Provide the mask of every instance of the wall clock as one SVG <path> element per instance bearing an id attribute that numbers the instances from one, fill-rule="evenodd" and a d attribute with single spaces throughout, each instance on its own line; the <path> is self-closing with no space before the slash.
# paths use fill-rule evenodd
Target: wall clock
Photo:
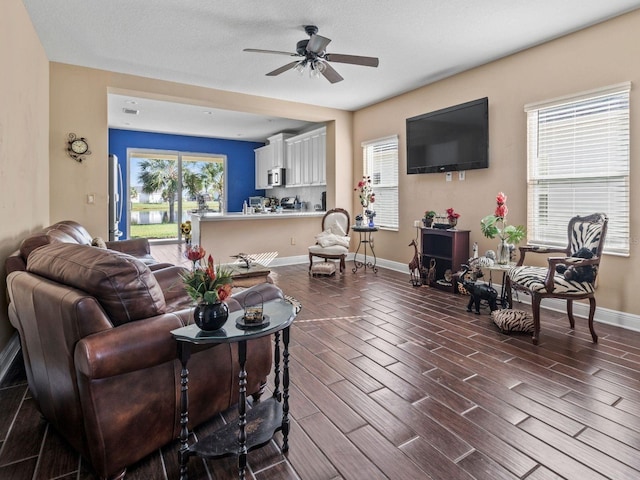
<path id="1" fill-rule="evenodd" d="M 84 156 L 91 154 L 87 141 L 84 137 L 78 137 L 73 133 L 68 134 L 68 144 L 67 151 L 70 157 L 74 159 L 80 163 L 84 160 Z"/>

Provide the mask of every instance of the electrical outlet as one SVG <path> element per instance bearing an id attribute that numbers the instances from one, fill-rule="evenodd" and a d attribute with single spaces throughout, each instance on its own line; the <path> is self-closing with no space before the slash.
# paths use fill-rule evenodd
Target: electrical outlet
<path id="1" fill-rule="evenodd" d="M 296 245 L 296 241 L 295 237 L 291 237 L 290 240 L 290 244 L 292 245 Z"/>
<path id="2" fill-rule="evenodd" d="M 86 200 L 87 202 L 87 204 L 95 204 L 95 194 L 87 194 Z"/>
<path id="3" fill-rule="evenodd" d="M 414 220 L 413 226 L 416 228 L 419 228 L 421 225 L 421 221 L 419 220 Z"/>
<path id="4" fill-rule="evenodd" d="M 464 181 L 465 179 L 465 171 L 459 171 L 458 174 L 458 180 L 460 181 Z"/>
<path id="5" fill-rule="evenodd" d="M 446 180 L 447 182 L 451 182 L 452 180 L 452 172 L 446 172 Z"/>

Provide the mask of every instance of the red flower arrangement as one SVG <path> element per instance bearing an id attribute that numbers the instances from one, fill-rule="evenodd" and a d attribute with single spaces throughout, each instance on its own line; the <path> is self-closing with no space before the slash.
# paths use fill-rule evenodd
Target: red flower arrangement
<path id="1" fill-rule="evenodd" d="M 375 194 L 373 190 L 370 177 L 366 176 L 363 176 L 361 181 L 359 181 L 354 191 L 359 191 L 359 197 L 361 205 L 366 209 L 370 203 L 375 203 Z"/>
<path id="2" fill-rule="evenodd" d="M 506 218 L 508 213 L 508 209 L 506 203 L 507 197 L 503 192 L 499 192 L 496 198 L 497 205 L 493 215 L 489 215 L 481 220 L 481 230 L 485 237 L 493 239 L 497 236 L 501 239 L 512 244 L 516 244 L 523 240 L 526 234 L 526 231 L 523 225 L 516 226 L 507 224 Z"/>
<path id="3" fill-rule="evenodd" d="M 182 274 L 182 279 L 188 294 L 196 303 L 216 303 L 224 300 L 231 295 L 232 284 L 231 272 L 220 265 L 215 266 L 213 258 L 210 254 L 205 265 L 201 264 L 206 254 L 205 250 L 196 244 L 188 247 L 185 253 L 185 257 L 193 262 L 193 269 Z"/>
<path id="4" fill-rule="evenodd" d="M 496 198 L 497 202 L 497 206 L 494 215 L 499 218 L 505 219 L 508 213 L 508 209 L 506 205 L 507 196 L 503 192 L 499 192 Z"/>
<path id="5" fill-rule="evenodd" d="M 457 220 L 460 216 L 460 214 L 456 212 L 455 212 L 453 208 L 448 208 L 446 211 L 448 220 L 451 221 L 457 221 Z"/>

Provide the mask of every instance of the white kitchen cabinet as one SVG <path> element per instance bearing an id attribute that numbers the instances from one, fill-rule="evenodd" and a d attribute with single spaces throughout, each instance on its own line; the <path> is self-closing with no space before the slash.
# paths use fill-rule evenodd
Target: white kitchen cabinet
<path id="1" fill-rule="evenodd" d="M 268 144 L 255 150 L 255 189 L 270 189 L 267 180 L 268 170 L 273 168 L 286 166 L 286 151 L 285 140 L 293 136 L 293 134 L 287 133 L 279 133 L 268 138 Z"/>
<path id="2" fill-rule="evenodd" d="M 280 133 L 267 138 L 270 146 L 272 147 L 272 159 L 271 157 L 272 165 L 270 168 L 281 167 L 286 167 L 286 148 L 285 143 L 287 139 L 293 137 L 293 134 L 289 133 Z"/>
<path id="3" fill-rule="evenodd" d="M 265 189 L 270 188 L 267 182 L 268 170 L 273 167 L 273 149 L 272 145 L 265 145 L 265 146 L 255 149 L 255 189 Z"/>
<path id="4" fill-rule="evenodd" d="M 286 156 L 287 182 L 286 186 L 291 187 L 317 185 L 326 185 L 326 126 L 318 129 L 295 136 L 286 140 Z"/>

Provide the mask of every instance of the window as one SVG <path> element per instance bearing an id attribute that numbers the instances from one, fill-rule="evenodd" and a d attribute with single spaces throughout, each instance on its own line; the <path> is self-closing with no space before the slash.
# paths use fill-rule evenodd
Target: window
<path id="1" fill-rule="evenodd" d="M 629 92 L 631 86 L 629 82 L 573 96 L 525 106 L 528 124 L 528 239 L 530 243 L 548 246 L 566 246 L 568 221 L 572 216 L 603 212 L 609 216 L 608 231 L 605 244 L 605 253 L 629 255 Z"/>
<path id="2" fill-rule="evenodd" d="M 372 209 L 376 211 L 375 223 L 378 227 L 397 231 L 399 226 L 398 213 L 398 136 L 393 136 L 385 138 L 362 143 L 363 151 L 363 164 L 364 175 L 371 177 L 373 190 L 375 194 L 375 203 Z"/>
<path id="3" fill-rule="evenodd" d="M 128 225 L 129 238 L 174 239 L 182 240 L 181 223 L 190 219 L 190 212 L 199 208 L 199 200 L 205 203 L 208 209 L 219 212 L 224 212 L 225 197 L 225 174 L 226 156 L 201 153 L 186 153 L 182 152 L 138 149 L 128 149 L 128 176 L 129 194 L 127 203 L 129 212 Z"/>

